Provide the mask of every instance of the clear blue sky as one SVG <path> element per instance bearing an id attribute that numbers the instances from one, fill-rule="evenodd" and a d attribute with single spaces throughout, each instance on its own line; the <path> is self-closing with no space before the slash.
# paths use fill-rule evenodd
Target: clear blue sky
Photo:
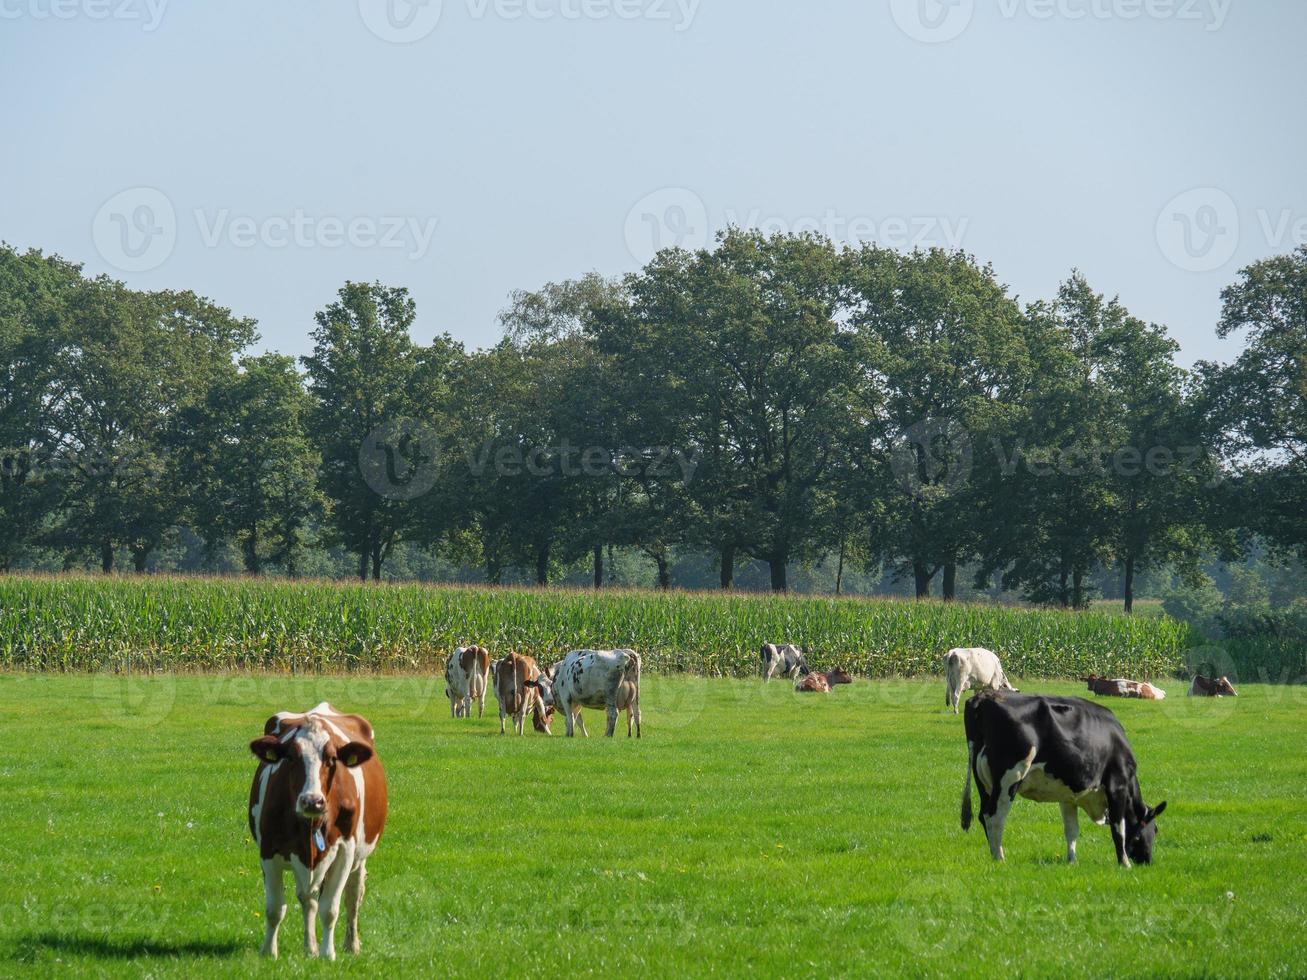
<path id="1" fill-rule="evenodd" d="M 595 270 L 611 276 L 637 268 L 654 239 L 694 241 L 729 221 L 892 241 L 956 242 L 989 262 L 1024 300 L 1049 296 L 1074 265 L 1141 316 L 1167 324 L 1190 360 L 1233 356 L 1214 335 L 1221 290 L 1244 264 L 1307 239 L 1307 5 L 1298 0 L 437 0 L 412 8 L 402 0 L 221 0 L 0 0 L 0 187 L 0 239 L 57 252 L 141 288 L 190 287 L 259 320 L 264 347 L 304 354 L 313 315 L 348 277 L 409 286 L 419 303 L 418 340 L 446 330 L 472 347 L 492 343 L 510 291 Z"/>

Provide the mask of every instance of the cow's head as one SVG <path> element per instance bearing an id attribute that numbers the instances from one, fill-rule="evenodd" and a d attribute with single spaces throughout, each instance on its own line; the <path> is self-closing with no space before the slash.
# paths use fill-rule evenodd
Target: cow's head
<path id="1" fill-rule="evenodd" d="M 1215 690 L 1217 696 L 1238 696 L 1228 677 L 1223 676 L 1214 682 Z"/>
<path id="2" fill-rule="evenodd" d="M 1155 808 L 1145 807 L 1143 816 L 1135 827 L 1128 831 L 1126 846 L 1127 853 L 1131 861 L 1137 864 L 1151 864 L 1155 838 L 1157 832 L 1156 819 L 1166 809 L 1167 803 L 1164 801 Z"/>
<path id="3" fill-rule="evenodd" d="M 854 683 L 853 677 L 842 668 L 837 667 L 826 675 L 828 681 L 831 686 Z"/>
<path id="4" fill-rule="evenodd" d="M 552 734 L 550 728 L 555 709 L 555 698 L 553 680 L 552 676 L 554 669 L 540 672 L 536 678 L 526 682 L 526 686 L 534 690 L 538 696 L 540 706 L 534 711 L 532 723 L 535 730 L 545 734 Z"/>
<path id="5" fill-rule="evenodd" d="M 315 718 L 310 718 L 305 724 L 295 729 L 288 739 L 268 734 L 250 743 L 251 752 L 264 763 L 276 765 L 287 761 L 290 765 L 290 792 L 294 799 L 297 817 L 312 822 L 317 822 L 327 815 L 329 793 L 340 768 L 353 768 L 367 762 L 373 755 L 373 749 L 364 743 L 350 742 L 338 747 L 332 743 L 325 726 Z"/>

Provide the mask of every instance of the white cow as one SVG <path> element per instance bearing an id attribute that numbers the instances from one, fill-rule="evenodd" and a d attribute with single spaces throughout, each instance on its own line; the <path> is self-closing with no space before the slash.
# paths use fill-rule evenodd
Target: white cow
<path id="1" fill-rule="evenodd" d="M 801 648 L 795 645 L 764 644 L 760 651 L 761 672 L 764 682 L 769 682 L 774 676 L 786 677 L 792 680 L 811 673 Z"/>
<path id="2" fill-rule="evenodd" d="M 628 737 L 632 735 L 632 722 L 636 739 L 641 736 L 640 685 L 640 657 L 632 650 L 571 652 L 548 672 L 555 706 L 565 717 L 567 738 L 574 736 L 574 723 L 579 725 L 583 736 L 589 737 L 580 713 L 582 707 L 605 708 L 607 715 L 606 737 L 613 737 L 619 711 L 627 711 Z"/>
<path id="3" fill-rule="evenodd" d="M 448 660 L 445 671 L 446 695 L 450 700 L 452 718 L 470 717 L 471 702 L 476 701 L 478 706 L 478 717 L 483 716 L 485 698 L 490 670 L 490 657 L 486 650 L 478 646 L 456 649 Z"/>
<path id="4" fill-rule="evenodd" d="M 946 677 L 946 708 L 950 708 L 957 714 L 962 693 L 973 688 L 998 691 L 1002 690 L 1017 691 L 1007 679 L 997 655 L 985 648 L 960 648 L 951 650 L 945 657 Z"/>

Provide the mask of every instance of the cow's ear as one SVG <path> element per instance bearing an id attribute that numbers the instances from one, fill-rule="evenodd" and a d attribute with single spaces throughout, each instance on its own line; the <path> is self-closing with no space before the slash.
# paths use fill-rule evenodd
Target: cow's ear
<path id="1" fill-rule="evenodd" d="M 286 745 L 275 736 L 267 735 L 250 742 L 250 751 L 263 762 L 274 763 L 284 758 L 287 753 Z"/>
<path id="2" fill-rule="evenodd" d="M 1145 825 L 1152 822 L 1163 813 L 1167 806 L 1166 800 L 1153 809 L 1150 809 L 1144 821 Z"/>
<path id="3" fill-rule="evenodd" d="M 350 742 L 337 750 L 337 757 L 346 767 L 353 768 L 366 762 L 373 756 L 374 752 L 370 746 L 360 742 Z"/>

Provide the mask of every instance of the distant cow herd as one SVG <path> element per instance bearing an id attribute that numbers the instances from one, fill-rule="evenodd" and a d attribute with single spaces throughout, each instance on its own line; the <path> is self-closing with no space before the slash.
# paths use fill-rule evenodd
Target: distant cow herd
<path id="1" fill-rule="evenodd" d="M 323 703 L 301 714 L 284 712 L 271 716 L 249 748 L 258 761 L 250 792 L 248 818 L 252 837 L 259 850 L 265 890 L 264 956 L 277 957 L 279 928 L 286 913 L 284 875 L 291 870 L 303 917 L 306 953 L 335 959 L 335 928 L 343 905 L 346 918 L 346 949 L 360 951 L 358 916 L 365 890 L 367 861 L 381 838 L 387 811 L 387 783 L 368 720 Z M 946 707 L 957 713 L 963 692 L 979 688 L 962 712 L 968 753 L 961 814 L 963 831 L 972 825 L 972 781 L 980 796 L 979 816 L 994 860 L 1004 861 L 1003 832 L 1015 796 L 1060 805 L 1069 861 L 1075 863 L 1080 811 L 1110 827 L 1119 864 L 1150 863 L 1163 802 L 1152 808 L 1143 801 L 1133 751 L 1116 716 L 1104 706 L 1084 699 L 1021 694 L 1008 680 L 997 655 L 983 648 L 960 648 L 945 656 Z M 480 645 L 456 649 L 445 667 L 446 692 L 454 719 L 470 718 L 473 702 L 481 718 L 487 689 L 493 689 L 499 707 L 501 735 L 511 720 L 515 733 L 523 736 L 528 716 L 535 731 L 550 735 L 555 712 L 563 712 L 567 736 L 588 735 L 581 713 L 583 708 L 606 711 L 606 736 L 613 737 L 619 715 L 625 711 L 628 737 L 641 735 L 640 656 L 632 650 L 577 650 L 543 670 L 532 658 L 512 653 L 496 661 Z M 760 651 L 760 669 L 764 683 L 780 676 L 793 681 L 799 693 L 828 693 L 854 681 L 841 667 L 825 673 L 812 670 L 798 646 L 767 644 Z M 1166 694 L 1149 683 L 1089 675 L 1088 690 L 1100 696 L 1163 700 Z M 1238 696 L 1228 678 L 1197 675 L 1187 692 L 1194 697 Z"/>

